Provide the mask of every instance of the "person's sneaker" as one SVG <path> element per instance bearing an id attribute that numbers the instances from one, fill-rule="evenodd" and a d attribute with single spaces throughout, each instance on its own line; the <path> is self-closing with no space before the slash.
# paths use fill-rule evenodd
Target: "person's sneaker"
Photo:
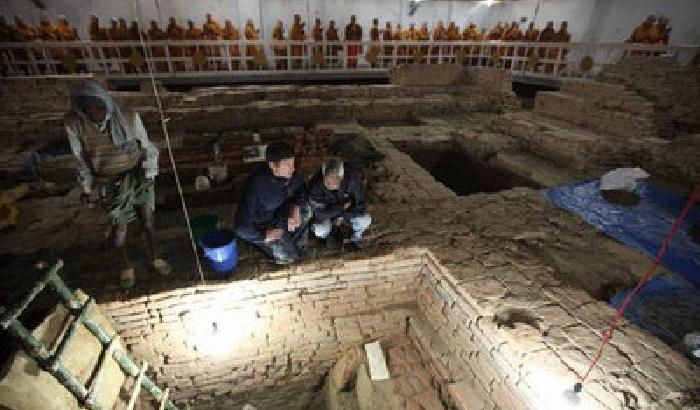
<path id="1" fill-rule="evenodd" d="M 359 239 L 355 240 L 352 240 L 350 244 L 353 251 L 359 251 L 364 249 L 364 243 L 363 239 Z"/>

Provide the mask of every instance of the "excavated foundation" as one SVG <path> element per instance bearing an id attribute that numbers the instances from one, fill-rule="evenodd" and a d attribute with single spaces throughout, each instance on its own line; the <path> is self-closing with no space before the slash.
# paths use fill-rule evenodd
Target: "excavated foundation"
<path id="1" fill-rule="evenodd" d="M 126 292 L 116 287 L 115 276 L 103 267 L 107 253 L 94 245 L 103 242 L 103 224 L 80 205 L 77 194 L 27 198 L 21 205 L 20 228 L 3 237 L 3 277 L 8 295 L 27 281 L 26 266 L 48 257 L 38 251 L 65 252 L 69 284 L 94 296 L 134 358 L 149 362 L 151 375 L 179 403 L 197 409 L 241 409 L 246 403 L 265 409 L 333 409 L 356 405 L 363 409 L 566 409 L 564 394 L 585 372 L 615 312 L 605 301 L 611 292 L 633 285 L 649 263 L 649 259 L 600 235 L 577 217 L 555 208 L 536 191 L 524 187 L 546 187 L 600 175 L 600 169 L 649 161 L 649 169 L 687 184 L 694 172 L 696 145 L 653 138 L 651 105 L 616 86 L 581 81 L 539 98 L 534 112 L 499 112 L 516 110 L 509 83 L 498 73 L 483 72 L 473 85 L 416 87 L 405 85 L 357 87 L 281 86 L 224 88 L 162 93 L 172 129 L 173 148 L 186 186 L 185 197 L 203 213 L 225 201 L 220 214 L 231 216 L 238 184 L 250 170 L 242 155 L 261 133 L 263 142 L 291 138 L 303 152 L 300 168 L 313 172 L 338 138 L 366 141 L 368 192 L 373 225 L 367 234 L 368 249 L 361 253 L 327 254 L 278 271 L 243 248 L 238 266 L 226 283 L 192 286 L 193 268 L 186 231 L 166 204 L 179 203 L 168 181 L 169 164 L 164 162 L 158 190 L 160 232 L 174 270 L 168 281 L 140 270 L 136 288 Z M 666 344 L 624 321 L 579 395 L 581 409 L 693 409 L 697 404 L 697 367 Z M 63 138 L 62 118 L 68 87 L 50 80 L 6 83 L 19 94 L 0 119 L 9 131 L 3 173 L 12 176 L 24 169 L 23 155 L 51 136 Z M 194 192 L 193 181 L 211 160 L 213 142 L 222 142 L 224 160 L 232 164 L 229 181 L 206 193 Z M 114 93 L 121 105 L 138 109 L 155 141 L 161 142 L 159 116 L 148 93 Z M 362 344 L 377 340 L 382 343 L 391 378 L 384 382 L 367 381 Z M 611 107 L 599 106 L 595 125 L 579 108 L 622 96 L 615 115 L 600 118 Z M 620 117 L 636 124 L 631 136 L 619 132 Z M 33 92 L 47 87 L 49 94 Z"/>
<path id="2" fill-rule="evenodd" d="M 170 387 L 172 399 L 190 404 L 193 409 L 239 409 L 245 403 L 261 409 L 307 409 L 336 408 L 344 401 L 372 402 L 372 388 L 384 393 L 382 408 L 466 408 L 467 403 L 500 404 L 489 392 L 495 382 L 510 401 L 520 400 L 489 352 L 494 348 L 484 337 L 469 333 L 469 323 L 475 320 L 467 309 L 455 307 L 457 296 L 446 282 L 431 255 L 423 249 L 396 251 L 389 256 L 349 262 L 323 270 L 286 276 L 280 271 L 270 280 L 236 282 L 224 285 L 202 286 L 152 295 L 132 301 L 107 303 L 101 307 L 112 320 L 131 352 L 153 364 L 157 381 Z M 369 382 L 370 390 L 361 386 L 367 375 L 348 378 L 348 374 L 367 373 L 355 364 L 362 362 L 361 344 L 376 340 L 382 342 L 391 376 L 389 382 Z M 437 332 L 450 322 L 450 332 Z M 501 408 L 513 408 L 504 401 Z"/>
<path id="3" fill-rule="evenodd" d="M 171 397 L 196 409 L 240 409 L 246 403 L 261 409 L 335 409 L 350 401 L 375 409 L 529 409 L 566 408 L 566 395 L 583 371 L 599 340 L 598 329 L 603 329 L 614 311 L 589 299 L 584 292 L 567 286 L 559 287 L 552 275 L 533 266 L 511 267 L 496 265 L 497 260 L 486 259 L 483 272 L 472 271 L 467 278 L 453 260 L 443 266 L 427 248 L 398 248 L 384 256 L 297 266 L 267 275 L 262 279 L 185 288 L 120 302 L 102 303 L 101 307 L 134 356 L 151 363 L 157 383 L 170 387 Z M 664 376 L 653 371 L 659 366 L 671 366 L 684 381 L 671 382 L 665 379 L 653 389 L 675 389 L 690 382 L 691 367 L 663 344 L 626 325 L 578 398 L 585 409 L 610 409 L 634 399 L 633 408 L 684 408 L 674 401 L 661 400 L 633 387 L 646 378 Z M 362 344 L 377 340 L 382 343 L 391 375 L 387 382 L 368 381 Z M 530 291 L 520 274 L 548 290 L 540 297 Z M 628 377 L 611 379 L 609 374 L 625 371 Z"/>
<path id="4" fill-rule="evenodd" d="M 385 257 L 353 262 L 323 270 L 286 276 L 262 281 L 243 281 L 217 286 L 202 286 L 153 295 L 124 303 L 118 302 L 102 305 L 133 353 L 156 365 L 158 382 L 170 386 L 173 399 L 190 403 L 196 408 L 238 409 L 247 402 L 261 409 L 303 409 L 315 402 L 329 370 L 346 350 L 372 340 L 380 340 L 386 346 L 410 346 L 407 337 L 407 322 L 417 311 L 416 294 L 423 280 L 424 254 L 418 251 L 407 251 Z"/>

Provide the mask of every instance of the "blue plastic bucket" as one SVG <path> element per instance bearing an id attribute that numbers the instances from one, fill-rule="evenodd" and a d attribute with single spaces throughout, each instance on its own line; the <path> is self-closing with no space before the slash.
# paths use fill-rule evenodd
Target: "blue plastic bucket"
<path id="1" fill-rule="evenodd" d="M 234 233 L 228 230 L 220 229 L 208 233 L 203 236 L 201 240 L 201 245 L 208 260 L 211 267 L 218 273 L 228 273 L 236 267 L 238 260 L 238 253 L 236 239 Z"/>

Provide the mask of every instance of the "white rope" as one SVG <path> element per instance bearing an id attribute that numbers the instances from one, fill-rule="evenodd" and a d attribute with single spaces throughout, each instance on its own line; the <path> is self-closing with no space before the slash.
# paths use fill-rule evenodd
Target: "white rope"
<path id="1" fill-rule="evenodd" d="M 137 0 L 132 0 L 130 4 L 132 16 L 135 16 L 139 26 L 138 30 L 141 46 L 144 52 L 150 79 L 160 117 L 162 128 L 167 146 L 168 153 L 171 165 L 173 169 L 176 184 L 185 218 L 191 244 L 192 250 L 194 254 L 197 268 L 201 282 L 206 284 L 199 256 L 190 221 L 189 213 L 186 204 L 175 160 L 173 155 L 172 148 L 167 128 L 167 122 L 170 120 L 165 117 L 160 96 L 156 85 L 153 68 L 153 63 L 151 60 L 150 49 L 147 48 L 142 34 L 143 24 L 140 7 Z"/>

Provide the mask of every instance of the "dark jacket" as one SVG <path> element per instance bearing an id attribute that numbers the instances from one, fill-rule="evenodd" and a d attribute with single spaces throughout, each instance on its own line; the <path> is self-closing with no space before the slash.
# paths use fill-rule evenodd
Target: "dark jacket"
<path id="1" fill-rule="evenodd" d="M 291 179 L 277 178 L 273 174 L 266 163 L 249 176 L 243 188 L 235 218 L 235 229 L 241 238 L 248 241 L 255 241 L 264 240 L 266 230 L 270 228 L 277 228 L 286 229 L 290 205 L 296 205 L 303 206 L 306 199 L 303 178 L 301 172 L 295 172 Z"/>
<path id="2" fill-rule="evenodd" d="M 325 187 L 321 170 L 317 171 L 309 183 L 309 197 L 314 213 L 314 219 L 318 221 L 336 218 L 341 216 L 346 219 L 365 214 L 367 209 L 364 188 L 360 173 L 351 169 L 346 169 L 342 181 L 338 190 L 331 191 Z M 343 204 L 348 201 L 352 202 L 348 209 L 343 209 Z"/>

